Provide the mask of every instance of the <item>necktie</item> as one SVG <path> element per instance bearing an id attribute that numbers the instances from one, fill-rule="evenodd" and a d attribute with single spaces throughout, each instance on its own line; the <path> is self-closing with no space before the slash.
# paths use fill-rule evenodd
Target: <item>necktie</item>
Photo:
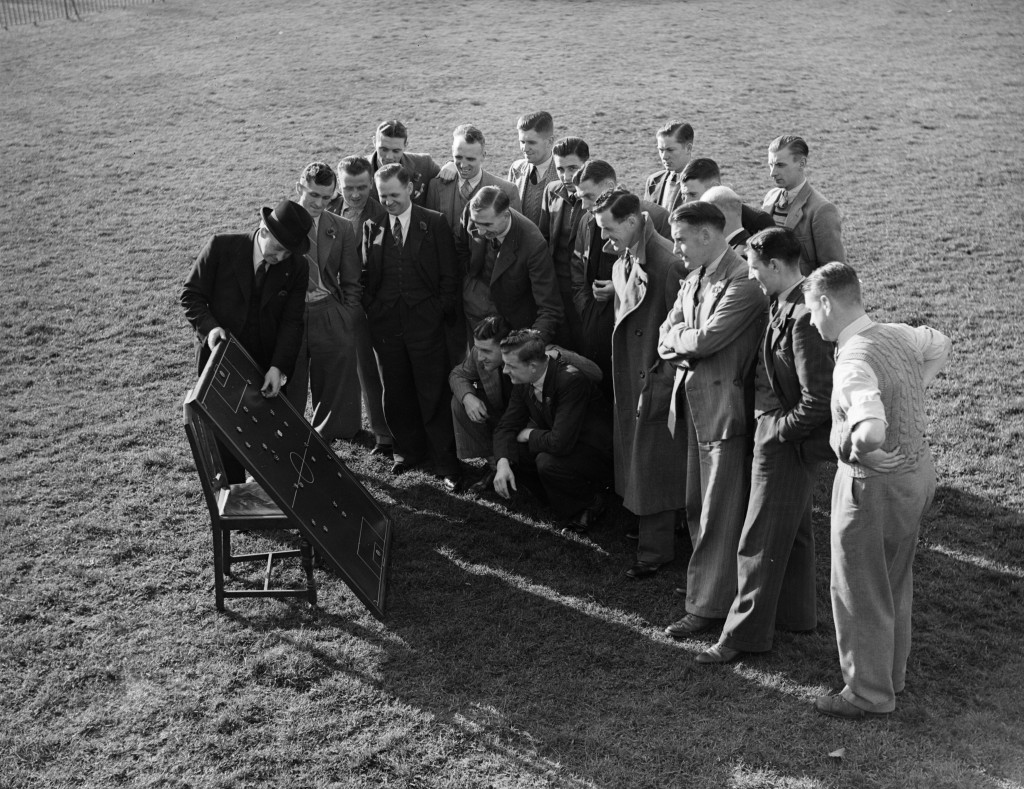
<path id="1" fill-rule="evenodd" d="M 317 229 L 315 222 L 310 230 L 309 235 L 310 245 L 306 255 L 308 262 L 308 291 L 312 292 L 316 291 L 320 283 L 320 278 L 318 258 L 317 237 L 316 239 Z"/>
<path id="2" fill-rule="evenodd" d="M 529 180 L 532 185 L 536 185 L 538 182 L 537 167 L 533 165 L 530 165 Z"/>
<path id="3" fill-rule="evenodd" d="M 254 280 L 254 287 L 257 292 L 261 292 L 266 278 L 269 266 L 266 260 L 262 260 L 259 264 L 256 270 Z"/>
<path id="4" fill-rule="evenodd" d="M 393 240 L 398 249 L 401 250 L 403 243 L 403 236 L 400 218 L 396 217 L 393 226 Z"/>
<path id="5" fill-rule="evenodd" d="M 490 248 L 495 251 L 497 251 L 500 249 L 501 243 L 498 238 L 491 238 L 489 241 Z"/>
<path id="6" fill-rule="evenodd" d="M 460 187 L 460 192 L 463 199 L 468 200 L 473 190 L 472 184 L 468 180 L 464 180 Z"/>
<path id="7" fill-rule="evenodd" d="M 630 278 L 631 271 L 633 266 L 633 257 L 630 251 L 627 250 L 625 254 L 624 263 L 624 279 L 628 282 Z"/>
<path id="8" fill-rule="evenodd" d="M 776 203 L 776 207 L 780 210 L 784 211 L 788 209 L 789 205 L 789 196 L 787 190 L 782 190 Z"/>
<path id="9" fill-rule="evenodd" d="M 578 201 L 578 196 L 574 193 L 570 193 L 567 197 L 567 201 L 572 208 L 576 208 L 575 207 Z"/>
<path id="10" fill-rule="evenodd" d="M 534 397 L 538 403 L 543 403 L 543 390 L 534 383 L 533 388 Z"/>
<path id="11" fill-rule="evenodd" d="M 706 266 L 700 266 L 698 277 L 694 293 L 694 314 L 696 315 L 699 309 L 702 283 L 706 270 Z"/>

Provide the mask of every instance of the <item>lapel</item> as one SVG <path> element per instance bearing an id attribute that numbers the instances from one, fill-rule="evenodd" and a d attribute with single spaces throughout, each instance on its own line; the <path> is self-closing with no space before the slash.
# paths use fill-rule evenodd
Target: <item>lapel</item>
<path id="1" fill-rule="evenodd" d="M 295 268 L 294 260 L 290 257 L 270 267 L 262 290 L 260 302 L 261 309 L 268 302 L 277 291 L 288 289 L 290 280 Z"/>
<path id="2" fill-rule="evenodd" d="M 420 248 L 426 236 L 426 221 L 422 214 L 422 209 L 414 203 L 409 221 L 410 226 L 407 230 L 406 237 L 403 244 L 403 255 L 408 254 L 410 259 L 414 261 L 419 265 L 420 255 Z"/>
<path id="3" fill-rule="evenodd" d="M 246 305 L 248 305 L 252 292 L 255 276 L 255 270 L 252 262 L 256 231 L 248 235 L 247 253 L 242 254 L 241 248 L 235 260 L 235 277 Z"/>
<path id="4" fill-rule="evenodd" d="M 388 219 L 388 215 L 376 219 L 368 216 L 363 225 L 362 249 L 363 253 L 363 265 L 370 274 L 376 276 L 380 269 L 383 241 L 383 237 Z"/>
<path id="5" fill-rule="evenodd" d="M 697 314 L 695 308 L 695 293 L 697 285 L 698 271 L 689 272 L 680 289 L 678 298 L 682 299 L 682 304 L 685 321 L 685 325 L 689 328 L 697 328 Z"/>
<path id="6" fill-rule="evenodd" d="M 795 200 L 789 205 L 786 223 L 786 227 L 792 228 L 796 227 L 802 216 L 805 204 L 809 201 L 812 190 L 811 184 L 807 183 Z"/>
<path id="7" fill-rule="evenodd" d="M 624 269 L 623 256 L 616 261 L 613 270 L 613 281 L 615 285 L 615 325 L 616 329 L 626 317 L 641 306 L 646 296 L 648 281 L 648 275 L 646 269 L 646 245 L 653 228 L 647 220 L 643 220 L 640 230 L 640 241 L 638 248 L 637 256 L 628 280 L 624 280 Z"/>
<path id="8" fill-rule="evenodd" d="M 333 220 L 324 211 L 321 215 L 318 225 L 317 240 L 317 259 L 315 263 L 318 267 L 321 274 L 321 278 L 326 287 L 330 290 L 335 279 L 327 264 L 330 259 L 330 254 L 337 232 L 337 228 Z"/>
<path id="9" fill-rule="evenodd" d="M 536 399 L 531 396 L 542 415 L 546 425 L 550 427 L 554 423 L 553 412 L 553 399 L 556 392 L 556 384 L 555 379 L 561 359 L 560 355 L 556 355 L 552 357 L 549 355 L 544 384 L 542 390 L 542 403 L 536 404 Z"/>
<path id="10" fill-rule="evenodd" d="M 527 175 L 530 165 L 528 161 L 524 159 L 520 162 L 518 167 L 514 167 L 514 181 L 518 189 L 521 201 L 525 196 L 526 187 L 527 181 Z"/>
<path id="11" fill-rule="evenodd" d="M 492 273 L 490 282 L 494 283 L 500 275 L 514 264 L 517 258 L 520 235 L 519 218 L 512 212 L 511 225 L 509 231 L 499 249 Z M 480 246 L 483 255 L 486 255 L 486 240 Z"/>

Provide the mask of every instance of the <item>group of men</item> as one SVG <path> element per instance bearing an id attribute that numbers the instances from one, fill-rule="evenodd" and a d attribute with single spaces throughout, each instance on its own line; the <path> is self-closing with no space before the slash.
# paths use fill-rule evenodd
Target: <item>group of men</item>
<path id="1" fill-rule="evenodd" d="M 450 163 L 407 151 L 408 130 L 396 120 L 377 127 L 372 155 L 308 164 L 297 179 L 294 198 L 265 209 L 253 234 L 216 236 L 199 255 L 181 299 L 196 333 L 199 367 L 229 330 L 266 370 L 265 395 L 285 394 L 301 411 L 311 396 L 314 425 L 325 439 L 360 440 L 364 404 L 376 454 L 391 455 L 394 475 L 427 464 L 452 492 L 466 489 L 462 460 L 486 459 L 486 473 L 467 487 L 509 498 L 524 485 L 551 507 L 567 529 L 582 533 L 602 515 L 611 488 L 636 518 L 637 559 L 625 574 L 640 581 L 674 560 L 677 534 L 687 532 L 692 549 L 686 575 L 684 615 L 665 630 L 682 639 L 722 626 L 719 640 L 696 657 L 704 665 L 771 650 L 775 628 L 806 632 L 816 626 L 811 498 L 820 463 L 839 459 L 832 504 L 832 601 L 845 688 L 816 701 L 817 710 L 837 717 L 860 718 L 891 713 L 903 684 L 910 641 L 911 565 L 920 522 L 936 485 L 925 435 L 923 390 L 949 356 L 949 340 L 933 329 L 873 323 L 863 310 L 857 274 L 845 262 L 839 213 L 805 178 L 809 149 L 802 137 L 780 136 L 768 146 L 768 171 L 775 184 L 757 210 L 724 184 L 716 161 L 691 157 L 694 135 L 689 123 L 669 123 L 655 134 L 662 167 L 637 195 L 619 186 L 616 170 L 578 137 L 555 139 L 552 115 L 540 111 L 518 118 L 519 158 L 502 178 L 485 171 L 486 141 L 479 128 L 463 124 L 454 130 Z"/>

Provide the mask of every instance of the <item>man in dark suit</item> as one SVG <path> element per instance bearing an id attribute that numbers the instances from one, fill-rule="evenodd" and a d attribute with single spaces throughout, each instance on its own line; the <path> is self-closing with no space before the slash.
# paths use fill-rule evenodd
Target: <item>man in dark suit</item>
<path id="1" fill-rule="evenodd" d="M 658 130 L 656 137 L 658 153 L 663 165 L 663 169 L 648 176 L 645 186 L 644 196 L 648 201 L 656 203 L 670 212 L 684 203 L 680 173 L 690 159 L 694 138 L 694 132 L 691 124 L 678 122 L 669 124 Z"/>
<path id="2" fill-rule="evenodd" d="M 370 326 L 371 338 L 379 359 L 384 385 L 384 412 L 395 440 L 393 474 L 401 474 L 428 457 L 433 461 L 434 469 L 451 491 L 461 484 L 455 450 L 447 384 L 449 366 L 443 327 L 459 307 L 455 255 L 451 231 L 442 215 L 413 204 L 411 175 L 399 164 L 386 165 L 375 173 L 376 187 L 389 217 L 381 223 L 369 219 L 364 226 L 363 257 L 366 273 L 363 301 Z"/>
<path id="3" fill-rule="evenodd" d="M 553 148 L 553 158 L 558 179 L 548 184 L 543 195 L 539 227 L 548 243 L 562 300 L 564 319 L 559 331 L 558 342 L 565 347 L 580 350 L 582 343 L 582 326 L 572 298 L 571 261 L 578 229 L 582 218 L 586 213 L 576 191 L 573 179 L 590 157 L 589 147 L 583 139 L 576 137 L 565 137 L 556 142 Z"/>
<path id="4" fill-rule="evenodd" d="M 508 196 L 496 187 L 483 187 L 471 200 L 463 216 L 464 229 L 456 245 L 461 270 L 465 275 L 463 286 L 463 304 L 470 331 L 485 316 L 498 313 L 514 328 L 534 328 L 541 333 L 546 343 L 552 342 L 562 319 L 562 307 L 548 246 L 537 226 L 510 207 Z"/>
<path id="5" fill-rule="evenodd" d="M 374 172 L 389 164 L 401 164 L 410 176 L 413 202 L 421 206 L 425 204 L 429 183 L 440 173 L 440 167 L 428 153 L 412 153 L 407 151 L 408 131 L 404 124 L 397 120 L 392 119 L 383 122 L 377 127 L 374 138 L 374 151 L 370 160 Z M 376 199 L 380 199 L 374 183 L 370 194 Z"/>
<path id="6" fill-rule="evenodd" d="M 715 186 L 722 186 L 720 168 L 714 160 L 706 158 L 697 158 L 688 162 L 680 174 L 684 203 L 694 202 L 702 199 L 706 191 Z M 763 211 L 741 203 L 740 223 L 748 238 L 759 231 L 775 226 L 775 222 L 770 215 Z"/>
<path id="7" fill-rule="evenodd" d="M 600 495 L 612 475 L 612 437 L 607 403 L 586 376 L 560 358 L 550 359 L 546 353 L 544 341 L 538 332 L 531 330 L 515 330 L 500 343 L 504 368 L 513 385 L 509 403 L 494 433 L 494 454 L 497 459 L 494 490 L 507 500 L 520 482 L 531 486 L 573 530 L 582 531 L 593 521 L 600 509 Z"/>
<path id="8" fill-rule="evenodd" d="M 587 213 L 578 229 L 571 262 L 571 279 L 574 306 L 580 317 L 582 342 L 580 352 L 597 363 L 603 374 L 601 390 L 610 401 L 613 397 L 612 380 L 611 338 L 614 321 L 614 288 L 612 284 L 612 268 L 619 255 L 608 249 L 592 213 L 599 198 L 617 187 L 617 176 L 613 167 L 604 160 L 590 159 L 574 177 L 574 184 L 582 206 Z M 640 207 L 657 233 L 666 239 L 670 238 L 669 212 L 654 203 L 641 199 Z"/>
<path id="9" fill-rule="evenodd" d="M 442 213 L 452 227 L 457 239 L 462 230 L 461 218 L 467 203 L 482 187 L 496 186 L 508 196 L 512 207 L 519 211 L 521 206 L 519 192 L 516 186 L 507 180 L 493 175 L 481 167 L 486 157 L 485 137 L 479 129 L 469 124 L 462 124 L 453 131 L 452 160 L 458 177 L 448 180 L 438 177 L 430 181 L 425 204 L 427 208 Z M 451 167 L 453 163 L 447 163 L 442 169 L 441 176 L 446 168 Z"/>
<path id="10" fill-rule="evenodd" d="M 699 663 L 731 662 L 743 652 L 763 652 L 771 650 L 775 626 L 792 631 L 808 631 L 816 627 L 815 556 L 811 516 L 812 497 L 819 461 L 835 458 L 829 446 L 834 343 L 824 341 L 812 325 L 800 285 L 805 280 L 799 269 L 801 246 L 794 233 L 786 228 L 773 228 L 756 234 L 749 242 L 748 263 L 750 273 L 770 299 L 770 321 L 757 359 L 754 410 L 756 421 L 751 490 L 737 556 L 738 591 L 717 644 L 696 657 Z"/>
<path id="11" fill-rule="evenodd" d="M 746 262 L 724 242 L 725 216 L 713 205 L 697 201 L 680 207 L 671 215 L 675 250 L 690 271 L 660 331 L 659 354 L 676 366 L 674 401 L 669 417 L 669 429 L 685 431 L 687 450 L 686 483 L 686 517 L 694 550 L 687 570 L 686 615 L 666 628 L 667 634 L 681 639 L 703 631 L 725 618 L 736 595 L 736 552 L 745 516 L 751 469 L 750 436 L 753 431 L 753 369 L 764 326 L 767 299 L 756 282 L 749 279 Z"/>
<path id="12" fill-rule="evenodd" d="M 307 254 L 309 273 L 306 297 L 305 327 L 288 398 L 300 413 L 305 412 L 307 392 L 312 394 L 314 427 L 326 441 L 355 438 L 361 428 L 360 391 L 357 370 L 357 323 L 365 323 L 361 300 L 361 265 L 354 228 L 349 221 L 324 209 L 336 192 L 337 178 L 331 167 L 321 161 L 306 165 L 296 184 L 296 200 L 311 216 L 313 224 L 309 234 L 310 245 Z"/>
<path id="13" fill-rule="evenodd" d="M 361 156 L 347 156 L 339 162 L 336 174 L 339 180 L 337 191 L 327 210 L 348 220 L 354 226 L 360 262 L 363 266 L 361 241 L 365 222 L 371 219 L 379 224 L 388 216 L 383 206 L 371 195 L 374 170 L 369 160 Z M 375 446 L 370 454 L 387 455 L 392 454 L 393 438 L 383 413 L 383 390 L 378 363 L 370 339 L 368 322 L 361 308 L 360 314 L 355 316 L 354 339 L 357 351 L 357 372 L 364 405 L 375 440 Z"/>
<path id="14" fill-rule="evenodd" d="M 541 205 L 546 185 L 557 179 L 552 153 L 554 138 L 553 119 L 549 112 L 541 111 L 521 116 L 517 122 L 519 142 L 524 158 L 515 161 L 510 167 L 507 179 L 516 185 L 519 191 L 522 205 L 522 214 L 537 226 L 540 222 Z"/>
<path id="15" fill-rule="evenodd" d="M 308 273 L 306 257 L 312 220 L 304 208 L 289 200 L 281 200 L 273 210 L 263 207 L 260 226 L 254 233 L 214 235 L 199 254 L 184 285 L 180 299 L 187 319 L 195 331 L 197 371 L 201 373 L 213 349 L 231 333 L 266 372 L 261 390 L 265 397 L 277 397 L 293 371 L 302 338 L 303 320 Z M 244 476 L 240 464 L 231 462 L 225 457 L 230 482 L 243 482 Z"/>
<path id="16" fill-rule="evenodd" d="M 686 506 L 685 486 L 679 482 L 686 465 L 686 444 L 669 433 L 667 422 L 675 374 L 674 366 L 658 357 L 658 329 L 673 304 L 681 282 L 686 274 L 682 261 L 673 254 L 672 243 L 657 233 L 637 196 L 621 188 L 603 195 L 594 210 L 595 220 L 610 248 L 619 256 L 613 268 L 615 323 L 612 338 L 612 364 L 614 384 L 615 488 L 627 510 L 637 516 L 639 540 L 635 564 L 625 572 L 630 578 L 641 579 L 653 575 L 661 566 L 673 560 L 677 512 Z"/>
<path id="17" fill-rule="evenodd" d="M 800 137 L 787 135 L 776 138 L 770 145 L 768 151 L 769 172 L 776 185 L 764 198 L 762 208 L 772 216 L 775 224 L 793 229 L 800 241 L 803 254 L 801 270 L 805 276 L 827 262 L 847 262 L 841 235 L 841 221 L 838 209 L 807 182 L 806 169 L 809 150 L 806 142 Z"/>

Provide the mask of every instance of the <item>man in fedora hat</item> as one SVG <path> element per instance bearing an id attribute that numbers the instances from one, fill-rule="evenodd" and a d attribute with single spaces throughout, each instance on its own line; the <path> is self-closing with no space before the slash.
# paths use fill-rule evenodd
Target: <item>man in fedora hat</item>
<path id="1" fill-rule="evenodd" d="M 214 235 L 199 254 L 185 282 L 181 297 L 186 317 L 195 330 L 198 371 L 202 371 L 213 349 L 231 333 L 266 372 L 261 392 L 268 397 L 276 397 L 292 373 L 302 339 L 308 264 L 304 255 L 308 248 L 312 219 L 305 209 L 293 201 L 284 199 L 273 209 L 263 207 L 259 227 L 251 233 Z"/>

